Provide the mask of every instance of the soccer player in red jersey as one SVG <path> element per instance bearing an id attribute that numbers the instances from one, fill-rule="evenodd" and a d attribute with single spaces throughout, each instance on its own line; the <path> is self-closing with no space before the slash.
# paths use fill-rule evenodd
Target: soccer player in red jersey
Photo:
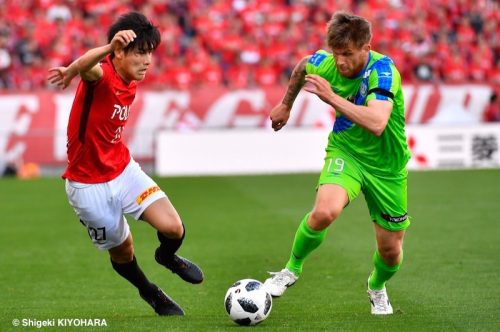
<path id="1" fill-rule="evenodd" d="M 68 164 L 63 176 L 66 181 L 66 192 L 70 203 L 97 248 L 109 251 L 113 270 L 138 288 L 140 296 L 160 315 L 184 315 L 183 310 L 157 286 L 149 281 L 138 265 L 134 252 L 132 237 L 124 214 L 129 214 L 137 220 L 144 220 L 156 229 L 160 243 L 155 253 L 156 261 L 181 277 L 185 281 L 196 284 L 203 281 L 203 273 L 195 264 L 175 254 L 184 240 L 185 230 L 180 217 L 166 195 L 132 158 L 122 139 L 122 131 L 127 122 L 131 105 L 135 97 L 137 82 L 143 80 L 152 61 L 152 53 L 160 43 L 160 32 L 143 14 L 132 12 L 120 17 L 108 30 L 108 44 L 91 49 L 67 67 L 56 67 L 49 70 L 48 82 L 65 89 L 78 74 L 81 78 L 70 114 L 67 132 L 68 138 Z"/>

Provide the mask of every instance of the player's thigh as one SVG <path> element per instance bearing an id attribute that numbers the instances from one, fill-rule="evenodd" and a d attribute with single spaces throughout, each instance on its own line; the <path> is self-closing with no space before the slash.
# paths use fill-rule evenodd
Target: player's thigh
<path id="1" fill-rule="evenodd" d="M 139 220 L 147 208 L 158 200 L 166 197 L 166 195 L 152 178 L 147 175 L 134 160 L 132 160 L 119 177 L 112 181 L 111 184 L 113 191 L 118 193 L 118 196 L 121 201 L 123 212 L 132 216 L 134 219 Z"/>
<path id="2" fill-rule="evenodd" d="M 153 179 L 146 174 L 139 166 L 136 162 L 132 160 L 115 184 L 123 194 L 122 202 L 124 213 L 130 214 L 137 220 L 144 220 L 150 224 L 159 231 L 167 235 L 178 236 L 182 236 L 183 232 L 183 227 L 179 215 L 165 193 L 160 188 Z"/>
<path id="3" fill-rule="evenodd" d="M 394 174 L 389 176 L 381 176 L 365 173 L 365 181 L 363 190 L 370 213 L 371 219 L 381 227 L 389 231 L 400 231 L 408 228 L 410 221 L 407 210 L 407 171 L 405 170 L 398 174 Z"/>
<path id="4" fill-rule="evenodd" d="M 348 202 L 353 201 L 359 194 L 361 188 L 362 178 L 357 163 L 348 155 L 337 149 L 329 150 L 325 158 L 325 162 L 318 182 L 318 189 L 323 185 L 332 184 L 342 187 L 347 194 Z M 330 196 L 330 193 L 325 193 L 326 197 Z"/>
<path id="5" fill-rule="evenodd" d="M 121 245 L 130 233 L 128 224 L 122 213 L 120 202 L 114 199 L 108 183 L 96 184 L 84 184 L 66 180 L 66 191 L 69 202 L 83 225 L 86 227 L 89 236 L 95 246 L 100 249 L 105 250 Z"/>

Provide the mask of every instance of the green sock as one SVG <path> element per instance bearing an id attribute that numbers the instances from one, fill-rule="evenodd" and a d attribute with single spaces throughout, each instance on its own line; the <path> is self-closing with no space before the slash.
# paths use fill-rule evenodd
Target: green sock
<path id="1" fill-rule="evenodd" d="M 403 258 L 403 253 L 401 252 L 400 260 L 399 264 L 392 266 L 388 266 L 382 259 L 378 251 L 375 251 L 373 257 L 374 269 L 371 274 L 368 281 L 368 285 L 371 290 L 380 290 L 384 288 L 386 283 L 400 268 Z"/>
<path id="2" fill-rule="evenodd" d="M 308 218 L 310 214 L 309 212 L 303 219 L 296 232 L 290 258 L 286 265 L 286 268 L 298 276 L 301 274 L 304 261 L 307 256 L 322 243 L 327 233 L 327 229 L 320 231 L 313 230 L 307 223 Z"/>

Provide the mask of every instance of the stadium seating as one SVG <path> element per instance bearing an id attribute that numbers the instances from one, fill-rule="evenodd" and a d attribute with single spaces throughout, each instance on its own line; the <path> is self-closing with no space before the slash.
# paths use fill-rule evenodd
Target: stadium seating
<path id="1" fill-rule="evenodd" d="M 231 87 L 269 86 L 285 82 L 299 59 L 324 46 L 325 26 L 333 11 L 343 9 L 365 16 L 372 21 L 374 36 L 372 44 L 373 49 L 391 56 L 399 68 L 406 82 L 434 82 L 455 83 L 474 82 L 500 85 L 500 4 L 494 0 L 333 0 L 329 1 L 311 0 L 236 0 L 232 1 L 218 0 L 151 1 L 141 0 L 116 1 L 112 0 L 34 0 L 20 1 L 8 0 L 0 8 L 0 91 L 46 88 L 46 71 L 49 67 L 68 64 L 90 47 L 106 43 L 106 29 L 118 14 L 133 10 L 141 11 L 151 18 L 162 32 L 162 43 L 155 55 L 155 69 L 151 70 L 144 84 L 154 87 L 184 89 L 195 86 L 221 84 Z"/>

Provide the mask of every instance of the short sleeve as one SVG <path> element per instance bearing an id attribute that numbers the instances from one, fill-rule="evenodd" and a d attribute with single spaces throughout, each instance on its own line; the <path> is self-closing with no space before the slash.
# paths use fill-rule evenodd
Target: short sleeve
<path id="1" fill-rule="evenodd" d="M 385 61 L 381 61 L 375 65 L 370 74 L 368 84 L 368 91 L 366 101 L 367 102 L 374 99 L 379 100 L 386 100 L 394 102 L 394 97 L 401 84 L 401 80 L 400 75 L 391 60 L 387 58 Z"/>
<path id="2" fill-rule="evenodd" d="M 310 57 L 306 65 L 306 73 L 309 74 L 319 74 L 321 70 L 321 69 L 324 65 L 324 63 L 328 56 L 327 52 L 323 50 L 319 50 Z"/>

